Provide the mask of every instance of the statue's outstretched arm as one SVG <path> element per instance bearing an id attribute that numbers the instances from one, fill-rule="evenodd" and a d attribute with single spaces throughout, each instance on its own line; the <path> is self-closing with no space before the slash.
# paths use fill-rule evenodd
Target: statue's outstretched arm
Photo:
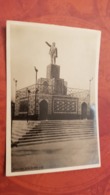
<path id="1" fill-rule="evenodd" d="M 50 47 L 52 46 L 46 41 L 45 43 Z"/>

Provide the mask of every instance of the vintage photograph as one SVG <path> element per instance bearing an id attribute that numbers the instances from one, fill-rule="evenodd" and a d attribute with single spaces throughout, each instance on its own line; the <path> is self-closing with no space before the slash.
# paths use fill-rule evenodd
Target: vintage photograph
<path id="1" fill-rule="evenodd" d="M 100 46 L 101 32 L 97 30 L 86 29 L 61 26 L 35 23 L 11 21 L 7 21 L 7 106 L 7 128 L 6 159 L 6 175 L 9 176 L 33 174 L 42 173 L 62 171 L 83 169 L 99 167 L 101 166 L 100 157 L 100 146 L 98 120 L 98 75 L 100 51 Z"/>

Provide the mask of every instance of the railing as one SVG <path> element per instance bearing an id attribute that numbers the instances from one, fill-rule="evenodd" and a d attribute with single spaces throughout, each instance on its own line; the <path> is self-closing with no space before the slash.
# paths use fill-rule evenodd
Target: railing
<path id="1" fill-rule="evenodd" d="M 69 88 L 65 86 L 65 87 L 62 91 L 58 90 L 57 85 L 56 87 L 53 85 L 35 84 L 37 85 L 32 85 L 25 88 L 23 88 L 19 90 L 17 90 L 16 94 L 16 98 L 20 97 L 21 98 L 29 97 L 28 96 L 30 92 L 30 95 L 35 95 L 35 93 L 40 94 L 55 95 L 67 95 L 73 97 L 82 98 L 90 96 L 89 91 L 89 90 L 74 88 Z"/>

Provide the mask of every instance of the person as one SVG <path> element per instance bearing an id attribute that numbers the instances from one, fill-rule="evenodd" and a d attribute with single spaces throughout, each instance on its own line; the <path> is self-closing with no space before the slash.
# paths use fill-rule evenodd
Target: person
<path id="1" fill-rule="evenodd" d="M 49 52 L 51 59 L 51 64 L 56 64 L 56 59 L 58 56 L 57 49 L 55 45 L 55 42 L 52 43 L 52 45 L 47 42 L 45 42 L 50 48 Z"/>

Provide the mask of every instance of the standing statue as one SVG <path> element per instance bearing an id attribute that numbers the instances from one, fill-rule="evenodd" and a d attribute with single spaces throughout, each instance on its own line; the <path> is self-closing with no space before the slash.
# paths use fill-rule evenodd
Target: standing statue
<path id="1" fill-rule="evenodd" d="M 56 58 L 58 57 L 57 53 L 57 49 L 55 45 L 55 42 L 51 43 L 53 44 L 51 46 L 48 42 L 44 42 L 50 47 L 49 53 L 51 58 L 51 64 L 56 64 Z"/>

